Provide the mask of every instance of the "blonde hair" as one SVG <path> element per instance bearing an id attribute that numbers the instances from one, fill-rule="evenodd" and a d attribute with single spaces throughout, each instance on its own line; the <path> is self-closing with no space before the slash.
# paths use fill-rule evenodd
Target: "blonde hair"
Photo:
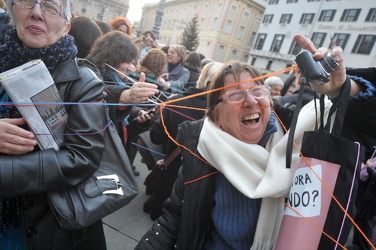
<path id="1" fill-rule="evenodd" d="M 205 89 L 206 89 L 211 80 L 213 76 L 223 65 L 223 63 L 217 62 L 210 62 L 204 66 L 198 79 L 197 82 L 196 88 Z"/>
<path id="2" fill-rule="evenodd" d="M 184 65 L 187 52 L 186 47 L 183 45 L 172 45 L 169 47 L 169 51 L 170 49 L 174 49 L 181 58 L 181 63 Z"/>
<path id="3" fill-rule="evenodd" d="M 4 0 L 0 0 L 0 8 L 5 10 L 6 9 L 5 6 L 6 6 Z"/>

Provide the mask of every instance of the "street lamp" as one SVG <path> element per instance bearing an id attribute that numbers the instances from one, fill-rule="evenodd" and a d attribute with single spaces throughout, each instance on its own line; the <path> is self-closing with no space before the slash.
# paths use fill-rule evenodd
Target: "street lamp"
<path id="1" fill-rule="evenodd" d="M 156 35 L 157 39 L 159 39 L 159 35 L 161 26 L 162 19 L 164 12 L 164 6 L 165 0 L 161 0 L 158 5 L 158 7 L 156 11 L 156 15 L 154 25 L 152 30 L 155 35 Z"/>

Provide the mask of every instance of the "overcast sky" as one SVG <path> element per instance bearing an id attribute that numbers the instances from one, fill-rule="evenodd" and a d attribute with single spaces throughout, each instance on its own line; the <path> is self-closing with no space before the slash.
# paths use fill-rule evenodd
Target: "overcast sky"
<path id="1" fill-rule="evenodd" d="M 160 1 L 158 0 L 130 0 L 130 9 L 129 7 L 127 18 L 132 22 L 137 21 L 141 19 L 142 9 L 145 3 L 155 3 Z"/>

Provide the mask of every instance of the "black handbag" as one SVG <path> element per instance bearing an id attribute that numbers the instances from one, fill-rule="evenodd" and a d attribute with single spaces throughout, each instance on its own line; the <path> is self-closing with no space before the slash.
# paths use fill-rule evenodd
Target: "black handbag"
<path id="1" fill-rule="evenodd" d="M 180 153 L 181 152 L 180 147 L 177 147 L 167 158 L 163 159 L 157 161 L 155 166 L 145 179 L 144 184 L 147 188 L 151 190 L 155 190 L 161 179 L 163 175 L 164 171 L 166 171 L 168 167 L 171 163 Z"/>
<path id="2" fill-rule="evenodd" d="M 107 111 L 107 117 L 110 122 L 109 126 L 104 130 L 105 148 L 101 162 L 99 167 L 91 177 L 76 187 L 48 192 L 49 204 L 52 211 L 56 219 L 60 226 L 66 229 L 78 229 L 85 228 L 126 205 L 137 196 L 138 190 L 137 184 L 133 175 L 128 158 L 122 143 L 114 125 L 110 119 Z"/>
<path id="3" fill-rule="evenodd" d="M 327 122 L 324 126 L 323 105 L 323 95 L 320 100 L 321 112 L 320 127 L 314 131 L 308 131 L 304 132 L 301 150 L 302 158 L 298 169 L 295 174 L 289 197 L 288 203 L 296 211 L 286 213 L 293 210 L 286 207 L 275 249 L 335 249 L 337 240 L 342 246 L 346 243 L 352 224 L 338 204 L 347 209 L 348 215 L 353 218 L 355 214 L 355 201 L 358 184 L 358 177 L 365 149 L 360 145 L 341 136 L 350 94 L 350 81 L 348 77 L 341 91 L 330 109 Z M 297 176 L 298 170 L 307 169 L 306 165 L 310 165 L 312 169 L 316 167 L 321 176 L 323 184 L 312 171 L 304 170 Z M 330 131 L 331 117 L 336 112 L 333 127 Z M 331 191 L 336 200 L 332 196 Z M 321 233 L 320 230 L 326 233 Z"/>

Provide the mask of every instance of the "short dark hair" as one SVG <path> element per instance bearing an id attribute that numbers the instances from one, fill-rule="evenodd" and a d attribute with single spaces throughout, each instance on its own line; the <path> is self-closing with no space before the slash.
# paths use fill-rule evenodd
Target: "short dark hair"
<path id="1" fill-rule="evenodd" d="M 92 48 L 89 55 L 85 58 L 94 63 L 98 66 L 102 73 L 106 71 L 106 63 L 115 68 L 117 68 L 120 64 L 125 62 L 130 64 L 136 58 L 138 54 L 138 50 L 128 35 L 119 31 L 113 31 L 103 35 L 98 39 L 97 39 Z"/>
<path id="2" fill-rule="evenodd" d="M 147 36 L 149 33 L 150 35 L 154 41 L 156 40 L 156 36 L 152 31 L 148 30 L 144 31 L 143 31 L 140 36 Z"/>
<path id="3" fill-rule="evenodd" d="M 98 39 L 102 34 L 102 33 L 98 25 L 90 18 L 86 16 L 80 16 L 72 19 L 71 24 L 71 28 L 69 34 L 73 36 L 75 40 L 75 44 L 76 44 L 78 51 L 77 57 L 84 58 L 89 54 L 90 50 L 94 43 L 96 39 Z"/>

